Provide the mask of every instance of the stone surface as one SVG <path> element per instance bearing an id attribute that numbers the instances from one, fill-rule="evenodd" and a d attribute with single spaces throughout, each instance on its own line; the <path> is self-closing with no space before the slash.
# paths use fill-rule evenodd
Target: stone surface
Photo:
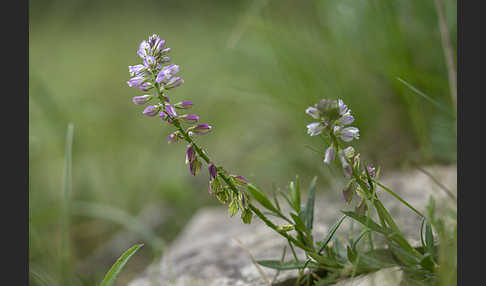
<path id="1" fill-rule="evenodd" d="M 280 259 L 283 248 L 287 245 L 285 240 L 266 226 L 256 217 L 250 226 L 243 224 L 239 217 L 230 218 L 224 207 L 203 208 L 194 216 L 185 229 L 169 248 L 160 262 L 152 265 L 137 279 L 131 282 L 129 286 L 188 285 L 220 286 L 229 285 L 243 286 L 248 285 L 281 285 L 297 275 L 296 271 L 284 271 L 277 274 L 275 270 L 257 266 L 251 261 L 262 259 Z M 393 173 L 383 177 L 382 183 L 396 192 L 417 209 L 423 211 L 430 195 L 436 199 L 437 205 L 454 207 L 456 203 L 425 174 L 417 170 L 403 173 Z M 328 230 L 341 215 L 340 211 L 344 206 L 340 191 L 343 186 L 335 186 L 339 191 L 320 192 L 316 193 L 314 237 L 323 238 Z M 420 225 L 419 217 L 386 192 L 380 190 L 379 197 L 397 220 L 397 222 L 411 243 L 417 244 L 419 240 L 418 230 Z M 392 268 L 342 281 L 337 285 L 399 285 L 403 273 L 399 270 Z M 456 165 L 446 167 L 432 167 L 424 168 L 455 194 L 456 190 Z M 351 228 L 350 224 L 343 224 L 343 229 L 338 230 L 337 237 Z M 286 250 L 286 261 L 291 259 L 290 249 Z M 388 283 L 370 284 L 375 280 Z M 303 253 L 297 252 L 298 256 L 303 257 Z"/>

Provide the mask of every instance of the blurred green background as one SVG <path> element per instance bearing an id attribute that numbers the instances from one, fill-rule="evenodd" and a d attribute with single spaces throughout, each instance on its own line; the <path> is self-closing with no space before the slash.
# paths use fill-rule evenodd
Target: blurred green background
<path id="1" fill-rule="evenodd" d="M 318 138 L 307 137 L 305 125 L 311 121 L 303 110 L 323 98 L 342 98 L 351 108 L 361 131 L 359 147 L 364 158 L 383 167 L 385 173 L 393 169 L 405 167 L 411 162 L 423 164 L 448 164 L 456 161 L 456 120 L 412 91 L 396 79 L 402 78 L 441 104 L 453 110 L 434 0 L 358 0 L 154 1 L 34 0 L 30 3 L 29 66 L 29 236 L 31 285 L 93 285 L 98 283 L 114 261 L 132 243 L 122 240 L 117 246 L 118 251 L 104 252 L 120 232 L 133 235 L 147 244 L 128 264 L 117 285 L 124 285 L 142 271 L 146 265 L 161 255 L 164 245 L 173 239 L 199 207 L 218 204 L 215 198 L 207 194 L 207 172 L 193 178 L 184 162 L 184 144 L 167 145 L 166 138 L 172 128 L 158 119 L 149 119 L 142 115 L 143 107 L 134 105 L 130 98 L 143 93 L 126 85 L 129 76 L 127 66 L 140 63 L 136 51 L 140 42 L 155 32 L 168 42 L 173 62 L 180 65 L 185 84 L 170 94 L 173 101 L 191 100 L 202 121 L 214 126 L 213 132 L 198 139 L 213 158 L 232 172 L 243 175 L 264 189 L 270 190 L 273 184 L 282 188 L 298 174 L 306 185 L 314 175 L 318 175 L 322 193 L 332 173 L 322 164 L 322 159 L 305 145 L 323 148 Z M 454 51 L 456 47 L 456 0 L 443 0 L 444 9 Z M 156 209 L 161 219 L 149 215 L 150 223 L 136 217 L 148 209 Z M 72 152 L 67 148 L 68 123 L 72 123 Z M 93 259 L 100 251 L 105 259 Z"/>

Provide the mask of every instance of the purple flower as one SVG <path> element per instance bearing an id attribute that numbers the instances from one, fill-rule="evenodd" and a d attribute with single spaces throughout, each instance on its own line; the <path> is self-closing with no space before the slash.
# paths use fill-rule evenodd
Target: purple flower
<path id="1" fill-rule="evenodd" d="M 181 102 L 174 104 L 174 107 L 181 109 L 188 109 L 192 107 L 193 103 L 190 101 L 184 101 L 182 102 Z"/>
<path id="2" fill-rule="evenodd" d="M 146 67 L 142 64 L 138 64 L 138 65 L 128 67 L 130 75 L 132 76 L 139 75 L 145 72 L 146 71 Z"/>
<path id="3" fill-rule="evenodd" d="M 376 168 L 369 166 L 367 168 L 368 174 L 369 172 L 370 177 L 374 179 L 376 176 Z"/>
<path id="4" fill-rule="evenodd" d="M 184 81 L 183 79 L 179 77 L 174 77 L 176 78 L 171 78 L 167 84 L 165 86 L 166 89 L 170 89 L 175 88 L 180 86 Z"/>
<path id="5" fill-rule="evenodd" d="M 188 147 L 186 151 L 186 157 L 185 162 L 186 164 L 191 163 L 195 160 L 196 156 L 196 154 L 193 145 L 191 144 L 192 145 L 188 145 Z"/>
<path id="6" fill-rule="evenodd" d="M 139 48 L 137 52 L 137 53 L 140 57 L 140 58 L 144 59 L 149 53 L 151 48 L 149 43 L 145 40 L 140 43 Z"/>
<path id="7" fill-rule="evenodd" d="M 334 161 L 335 157 L 335 151 L 334 146 L 331 146 L 327 148 L 325 152 L 324 160 L 323 162 L 327 164 L 329 164 Z"/>
<path id="8" fill-rule="evenodd" d="M 156 82 L 159 83 L 167 83 L 173 76 L 179 72 L 179 66 L 174 64 L 172 64 L 170 65 L 162 68 L 162 69 L 158 74 L 156 78 Z"/>
<path id="9" fill-rule="evenodd" d="M 197 176 L 202 166 L 202 164 L 195 156 L 195 158 L 190 164 L 190 171 L 192 175 Z"/>
<path id="10" fill-rule="evenodd" d="M 128 80 L 127 83 L 129 86 L 130 87 L 140 88 L 141 90 L 146 91 L 152 87 L 152 84 L 149 82 L 147 81 L 149 80 L 142 75 L 138 75 Z"/>
<path id="11" fill-rule="evenodd" d="M 180 116 L 180 119 L 188 123 L 195 123 L 199 120 L 199 116 L 195 114 L 186 114 L 188 115 L 184 115 Z"/>
<path id="12" fill-rule="evenodd" d="M 160 110 L 160 106 L 158 105 L 149 105 L 144 109 L 143 114 L 150 117 L 154 117 Z"/>
<path id="13" fill-rule="evenodd" d="M 237 175 L 239 176 L 237 176 L 233 175 L 231 176 L 233 180 L 235 183 L 236 184 L 240 186 L 246 186 L 248 184 L 247 179 L 242 176 Z"/>
<path id="14" fill-rule="evenodd" d="M 314 122 L 307 125 L 307 131 L 310 136 L 315 136 L 320 134 L 324 128 L 324 127 L 321 123 L 317 122 Z"/>
<path id="15" fill-rule="evenodd" d="M 172 133 L 168 136 L 167 140 L 169 144 L 172 143 L 178 142 L 180 140 L 178 139 L 183 139 L 183 138 L 179 131 L 176 131 Z"/>
<path id="16" fill-rule="evenodd" d="M 338 99 L 338 103 L 339 113 L 341 116 L 345 115 L 345 114 L 350 112 L 350 111 L 347 106 L 348 105 L 345 105 L 342 99 Z"/>
<path id="17" fill-rule="evenodd" d="M 344 126 L 345 125 L 352 124 L 350 123 L 354 122 L 354 117 L 350 114 L 345 114 L 336 121 L 336 124 Z"/>
<path id="18" fill-rule="evenodd" d="M 166 54 L 170 52 L 171 50 L 171 48 L 166 48 L 162 50 L 161 53 L 162 54 Z"/>
<path id="19" fill-rule="evenodd" d="M 196 126 L 190 128 L 191 132 L 200 135 L 202 135 L 206 134 L 211 131 L 212 127 L 210 125 L 203 123 L 205 124 L 200 124 Z"/>
<path id="20" fill-rule="evenodd" d="M 141 105 L 145 104 L 150 100 L 151 100 L 153 96 L 151 95 L 145 95 L 141 96 L 134 96 L 132 100 L 134 104 Z"/>
<path id="21" fill-rule="evenodd" d="M 165 110 L 170 117 L 176 119 L 178 118 L 177 112 L 176 112 L 175 108 L 171 105 L 167 103 L 165 105 Z"/>
<path id="22" fill-rule="evenodd" d="M 314 107 L 308 107 L 305 112 L 305 113 L 309 115 L 315 119 L 320 119 L 320 113 L 318 109 Z"/>
<path id="23" fill-rule="evenodd" d="M 347 161 L 345 156 L 343 152 L 344 151 L 339 151 L 339 159 L 340 159 L 344 174 L 347 177 L 351 177 L 352 175 L 352 169 L 348 162 Z"/>
<path id="24" fill-rule="evenodd" d="M 355 127 L 347 127 L 339 131 L 339 136 L 343 141 L 348 142 L 353 140 L 354 139 L 359 139 L 359 129 Z"/>
<path id="25" fill-rule="evenodd" d="M 211 163 L 208 168 L 210 176 L 210 180 L 215 179 L 217 175 L 217 171 L 216 166 L 212 163 Z"/>
<path id="26" fill-rule="evenodd" d="M 143 64 L 146 68 L 150 68 L 154 66 L 157 63 L 155 57 L 151 56 L 146 56 L 144 60 L 143 59 Z"/>

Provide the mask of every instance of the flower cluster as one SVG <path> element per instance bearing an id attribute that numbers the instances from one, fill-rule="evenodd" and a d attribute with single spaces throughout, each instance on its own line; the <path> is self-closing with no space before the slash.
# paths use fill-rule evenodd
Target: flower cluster
<path id="1" fill-rule="evenodd" d="M 144 105 L 157 98 L 159 102 L 145 107 L 143 114 L 149 117 L 154 117 L 158 115 L 161 119 L 177 127 L 181 127 L 177 130 L 169 135 L 167 139 L 169 143 L 176 142 L 185 138 L 181 129 L 182 127 L 181 123 L 192 124 L 184 132 L 187 136 L 191 137 L 195 135 L 203 135 L 211 131 L 211 126 L 207 124 L 196 124 L 199 120 L 199 116 L 195 114 L 179 114 L 184 110 L 190 109 L 193 105 L 191 101 L 182 101 L 171 105 L 168 93 L 170 90 L 180 86 L 184 81 L 181 77 L 177 76 L 180 70 L 180 66 L 173 64 L 169 64 L 171 60 L 167 55 L 171 49 L 165 46 L 165 40 L 154 34 L 147 39 L 141 42 L 137 53 L 142 60 L 142 64 L 127 67 L 131 77 L 127 82 L 130 87 L 138 88 L 145 92 L 153 90 L 153 94 L 148 94 L 133 97 L 133 103 L 139 105 Z M 186 163 L 190 165 L 190 171 L 193 175 L 197 175 L 201 167 L 201 163 L 194 151 L 192 145 L 189 145 L 186 154 Z"/>
<path id="2" fill-rule="evenodd" d="M 351 114 L 351 110 L 344 103 L 341 99 L 333 100 L 324 99 L 312 107 L 308 107 L 305 112 L 313 118 L 318 120 L 318 122 L 314 122 L 307 125 L 307 131 L 310 136 L 315 136 L 321 134 L 325 135 L 331 143 L 326 150 L 324 156 L 324 163 L 330 164 L 334 161 L 337 154 L 345 176 L 351 179 L 343 191 L 343 197 L 346 203 L 350 203 L 355 192 L 362 198 L 361 202 L 357 207 L 357 211 L 364 212 L 366 209 L 365 199 L 369 197 L 368 193 L 363 189 L 369 189 L 364 187 L 369 187 L 367 177 L 367 172 L 373 180 L 377 174 L 374 167 L 366 167 L 366 170 L 360 171 L 360 154 L 356 152 L 352 146 L 343 146 L 354 139 L 359 139 L 359 129 L 351 126 L 345 126 L 354 122 L 354 118 Z M 356 180 L 356 176 L 364 179 L 359 181 L 364 183 L 365 186 L 360 186 Z"/>
<path id="3" fill-rule="evenodd" d="M 193 137 L 206 134 L 211 131 L 212 127 L 206 123 L 198 124 L 199 116 L 195 114 L 182 114 L 183 111 L 191 108 L 193 104 L 191 101 L 182 101 L 171 105 L 168 91 L 180 86 L 184 82 L 182 78 L 178 76 L 180 69 L 178 65 L 170 64 L 171 59 L 167 55 L 171 49 L 165 47 L 165 41 L 156 35 L 152 35 L 149 39 L 141 42 L 137 53 L 142 60 L 142 64 L 127 67 L 131 77 L 127 82 L 130 87 L 138 88 L 144 92 L 153 91 L 153 94 L 148 94 L 132 97 L 133 104 L 144 105 L 155 99 L 157 103 L 145 107 L 143 114 L 149 117 L 159 116 L 163 120 L 174 126 L 178 129 L 167 136 L 168 143 L 183 141 L 189 142 L 186 151 L 185 163 L 189 166 L 189 170 L 192 175 L 197 176 L 201 170 L 203 162 L 208 163 L 209 177 L 209 192 L 214 194 L 221 202 L 228 204 L 230 215 L 234 216 L 241 209 L 241 217 L 244 223 L 250 223 L 253 215 L 248 204 L 249 199 L 245 192 L 236 188 L 236 186 L 245 187 L 248 183 L 244 177 L 229 174 L 221 167 L 216 167 L 210 160 L 202 149 L 194 142 Z"/>
<path id="4" fill-rule="evenodd" d="M 354 118 L 351 114 L 351 110 L 345 105 L 341 99 L 335 100 L 322 99 L 319 103 L 312 107 L 308 107 L 305 112 L 313 118 L 318 120 L 318 122 L 313 122 L 307 125 L 307 131 L 310 136 L 315 136 L 324 132 L 330 136 L 332 142 L 325 152 L 324 161 L 325 163 L 330 164 L 335 158 L 337 147 L 337 141 L 349 142 L 355 139 L 359 139 L 359 130 L 355 127 L 344 127 L 354 122 Z M 340 156 L 345 172 L 349 172 L 349 166 L 346 166 L 344 154 L 347 152 L 337 152 Z M 347 153 L 351 152 L 352 147 L 349 148 Z"/>

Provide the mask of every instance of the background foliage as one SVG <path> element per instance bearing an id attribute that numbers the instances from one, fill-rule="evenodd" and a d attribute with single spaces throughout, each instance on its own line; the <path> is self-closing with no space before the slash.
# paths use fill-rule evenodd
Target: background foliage
<path id="1" fill-rule="evenodd" d="M 309 121 L 304 109 L 322 98 L 342 98 L 352 109 L 361 132 L 360 149 L 373 162 L 379 162 L 386 172 L 392 168 L 406 167 L 410 162 L 447 164 L 456 161 L 456 125 L 454 120 L 413 92 L 396 78 L 402 78 L 442 104 L 452 106 L 436 11 L 432 0 L 400 1 L 396 0 L 236 1 L 154 1 L 30 0 L 29 97 L 29 148 L 30 264 L 33 285 L 56 285 L 87 285 L 100 280 L 125 247 L 106 265 L 94 265 L 90 271 L 80 272 L 76 266 L 120 230 L 130 229 L 125 216 L 135 216 L 152 203 L 162 206 L 171 214 L 170 222 L 155 230 L 158 239 L 152 238 L 120 275 L 119 285 L 123 285 L 161 252 L 159 239 L 169 243 L 199 207 L 218 203 L 207 195 L 207 176 L 192 177 L 184 163 L 184 144 L 167 146 L 166 139 L 171 127 L 155 119 L 150 120 L 141 115 L 142 109 L 131 102 L 131 97 L 140 94 L 125 84 L 129 77 L 127 66 L 138 63 L 136 52 L 140 41 L 155 33 L 166 39 L 174 62 L 180 65 L 185 84 L 172 93 L 174 100 L 192 100 L 201 118 L 215 127 L 212 133 L 199 139 L 218 162 L 235 172 L 244 175 L 263 189 L 270 189 L 273 184 L 282 187 L 298 173 L 305 183 L 317 174 L 322 185 L 330 174 L 313 152 L 304 145 L 317 145 L 317 139 L 306 136 L 305 126 Z M 443 0 L 448 27 L 456 50 L 456 1 Z M 79 214 L 71 211 L 79 202 L 95 203 L 106 211 Z M 73 125 L 72 161 L 65 161 L 66 134 L 70 121 Z M 317 192 L 327 191 L 323 186 Z"/>

